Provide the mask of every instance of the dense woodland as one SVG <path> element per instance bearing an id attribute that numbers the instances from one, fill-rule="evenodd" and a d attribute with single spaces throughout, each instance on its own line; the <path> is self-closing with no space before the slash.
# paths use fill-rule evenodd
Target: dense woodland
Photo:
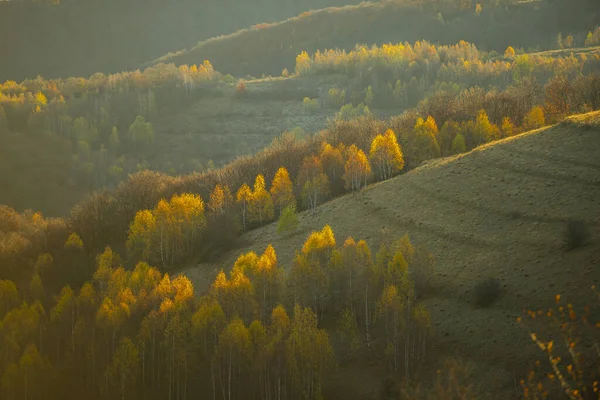
<path id="1" fill-rule="evenodd" d="M 281 79 L 326 81 L 321 93 L 304 99 L 307 114 L 322 108 L 337 112 L 326 128 L 303 139 L 284 133 L 256 155 L 241 157 L 221 167 L 205 170 L 192 163 L 169 175 L 147 169 L 155 151 L 153 122 L 201 99 L 233 91 L 241 103 L 253 97 L 245 82 L 217 72 L 209 61 L 180 65 L 160 63 L 142 70 L 110 74 L 96 73 L 89 78 L 31 79 L 0 84 L 0 146 L 22 137 L 41 148 L 51 139 L 64 159 L 71 183 L 90 192 L 63 218 L 52 218 L 33 211 L 18 212 L 8 206 L 0 206 L 0 397 L 8 399 L 63 398 L 192 398 L 201 395 L 215 399 L 324 399 L 329 376 L 347 359 L 384 360 L 388 377 L 382 377 L 383 398 L 437 398 L 458 388 L 440 383 L 429 393 L 411 393 L 421 365 L 431 352 L 431 320 L 422 302 L 429 294 L 436 262 L 423 244 L 413 244 L 408 237 L 385 239 L 377 243 L 336 238 L 329 226 L 311 233 L 288 266 L 278 262 L 276 248 L 269 245 L 262 254 L 242 253 L 234 264 L 219 272 L 207 293 L 196 293 L 190 279 L 178 273 L 184 265 L 213 258 L 234 245 L 243 233 L 278 220 L 281 235 L 295 232 L 296 210 L 319 214 L 319 205 L 337 196 L 359 192 L 371 183 L 388 180 L 434 158 L 457 155 L 487 143 L 559 122 L 570 114 L 600 110 L 600 28 L 547 36 L 562 51 L 531 54 L 504 44 L 496 51 L 483 51 L 464 40 L 448 46 L 419 41 L 314 51 L 294 51 L 295 62 Z M 523 378 L 519 389 L 525 398 L 540 399 L 557 390 L 574 399 L 583 399 L 581 390 L 598 393 L 597 379 L 585 374 L 575 333 L 579 319 L 589 324 L 589 314 L 579 314 L 556 298 L 557 310 L 546 313 L 565 332 L 567 349 L 575 361 L 561 376 L 553 342 L 536 336 L 537 328 L 528 325 L 534 343 L 547 354 L 555 374 Z M 489 9 L 513 13 L 503 2 L 483 2 L 483 7 L 462 0 L 458 14 L 487 21 Z M 84 14 L 98 3 L 67 3 L 42 6 Z M 423 2 L 414 9 L 428 14 L 447 4 Z M 372 110 L 401 110 L 390 118 L 376 118 Z M 539 322 L 542 311 L 531 312 L 519 322 Z M 53 154 L 53 148 L 42 148 L 39 154 Z M 127 5 L 108 3 L 106 10 Z M 476 398 L 465 391 L 460 398 Z M 251 30 L 269 32 L 270 26 Z M 149 3 L 148 11 L 161 4 Z"/>
<path id="2" fill-rule="evenodd" d="M 578 53 L 536 54 L 518 54 L 510 45 L 502 55 L 480 51 L 473 45 L 463 41 L 453 46 L 436 46 L 426 41 L 370 47 L 360 46 L 351 51 L 328 50 L 309 56 L 305 51 L 297 56 L 294 79 L 309 81 L 325 76 L 334 77 L 314 99 L 305 99 L 308 113 L 317 108 L 340 109 L 336 120 L 349 120 L 372 109 L 407 110 L 418 107 L 419 116 L 425 120 L 431 115 L 444 137 L 455 125 L 477 117 L 484 108 L 492 123 L 510 133 L 522 126 L 525 130 L 540 123 L 524 122 L 525 114 L 537 105 L 544 107 L 548 123 L 556 122 L 569 113 L 597 109 L 593 74 L 600 64 L 596 46 L 600 41 L 600 29 L 596 28 L 586 36 L 585 48 Z M 152 123 L 200 100 L 235 90 L 241 102 L 254 98 L 241 81 L 235 88 L 233 77 L 217 73 L 208 60 L 198 65 L 176 67 L 171 64 L 159 64 L 144 70 L 106 75 L 98 73 L 90 77 L 49 80 L 38 78 L 21 82 L 7 81 L 0 86 L 0 137 L 8 150 L 11 144 L 22 142 L 25 136 L 31 137 L 48 149 L 44 156 L 54 158 L 56 164 L 65 165 L 61 176 L 45 178 L 58 182 L 67 181 L 66 187 L 57 190 L 66 191 L 71 187 L 87 190 L 116 186 L 132 173 L 149 168 L 173 175 L 202 171 L 213 162 L 196 158 L 181 161 L 174 153 L 172 162 L 166 164 L 153 161 L 160 148 L 153 143 L 154 133 Z M 406 132 L 400 140 L 405 149 L 409 167 L 414 167 L 412 149 Z M 450 152 L 455 133 L 449 133 L 450 137 L 438 139 L 442 155 Z M 360 146 L 365 152 L 372 137 L 333 140 L 350 144 L 363 140 Z M 7 196 L 22 190 L 1 177 Z M 17 164 L 18 151 L 3 155 L 6 165 Z M 468 149 L 491 139 L 466 137 Z M 400 136 L 407 127 L 395 128 L 393 122 L 384 122 Z M 446 103 L 460 102 L 461 106 L 444 107 Z M 544 84 L 547 95 L 557 97 L 545 101 Z M 414 127 L 417 118 L 413 118 L 408 129 Z M 248 184 L 254 179 L 246 176 Z M 447 130 L 442 129 L 448 120 Z"/>

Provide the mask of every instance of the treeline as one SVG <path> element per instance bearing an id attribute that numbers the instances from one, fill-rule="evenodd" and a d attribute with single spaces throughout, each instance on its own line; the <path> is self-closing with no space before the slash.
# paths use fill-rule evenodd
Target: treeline
<path id="1" fill-rule="evenodd" d="M 350 238 L 338 245 L 330 226 L 311 233 L 285 273 L 271 244 L 260 254 L 250 252 L 239 257 L 228 274 L 221 270 L 207 294 L 198 298 L 189 279 L 182 275 L 173 278 L 142 261 L 132 270 L 125 269 L 119 256 L 108 247 L 96 259 L 94 277 L 76 290 L 66 285 L 51 300 L 45 286 L 45 275 L 53 260 L 40 261 L 28 285 L 20 286 L 9 280 L 0 280 L 0 391 L 3 399 L 68 398 L 166 398 L 183 399 L 200 394 L 225 399 L 277 399 L 286 398 L 309 399 L 320 398 L 330 372 L 336 367 L 333 342 L 340 359 L 360 351 L 369 357 L 386 358 L 388 371 L 394 376 L 411 377 L 427 352 L 430 327 L 429 314 L 420 302 L 429 285 L 435 262 L 424 248 L 414 247 L 406 235 L 398 241 L 385 240 L 374 257 L 366 242 Z M 325 317 L 338 324 L 333 338 L 318 326 Z M 72 236 L 65 245 L 76 249 L 82 243 Z"/>
<path id="2" fill-rule="evenodd" d="M 600 24 L 594 0 L 564 0 L 533 2 L 477 1 L 463 0 L 453 1 L 425 0 L 423 1 L 377 2 L 339 8 L 333 8 L 304 13 L 297 17 L 276 24 L 263 24 L 225 36 L 204 41 L 189 50 L 184 50 L 161 57 L 153 62 L 172 62 L 176 64 L 190 64 L 202 59 L 209 59 L 220 72 L 237 76 L 279 75 L 285 67 L 291 71 L 296 57 L 302 50 L 310 54 L 320 49 L 337 48 L 351 51 L 358 43 L 382 45 L 389 42 L 427 40 L 434 43 L 449 45 L 464 40 L 490 51 L 503 52 L 509 45 L 530 52 L 556 48 L 557 34 L 573 37 L 573 42 L 583 44 L 589 31 Z"/>
<path id="3" fill-rule="evenodd" d="M 4 218 L 10 221 L 0 237 L 3 264 L 2 277 L 15 278 L 10 271 L 28 271 L 39 253 L 63 253 L 62 245 L 67 235 L 74 232 L 82 238 L 87 256 L 92 257 L 108 245 L 125 254 L 127 239 L 131 255 L 148 259 L 151 263 L 169 268 L 190 257 L 206 257 L 232 243 L 240 232 L 273 221 L 287 205 L 295 203 L 299 209 L 314 209 L 328 199 L 363 187 L 370 182 L 388 178 L 402 171 L 410 170 L 431 158 L 459 153 L 485 143 L 558 121 L 566 114 L 600 108 L 600 75 L 591 73 L 569 80 L 563 77 L 555 77 L 543 87 L 534 80 L 525 79 L 501 92 L 473 88 L 462 91 L 457 98 L 441 93 L 423 102 L 419 108 L 387 120 L 378 120 L 370 116 L 349 120 L 334 120 L 328 129 L 303 141 L 296 141 L 292 135 L 286 134 L 276 140 L 272 146 L 251 157 L 240 158 L 220 169 L 198 174 L 175 177 L 147 171 L 132 175 L 114 189 L 93 193 L 74 207 L 67 221 L 60 221 L 62 229 L 47 231 L 41 236 L 31 235 L 33 217 L 6 209 Z M 81 282 L 89 277 L 89 271 L 75 269 L 79 277 L 69 282 Z M 194 232 L 193 240 L 183 232 Z M 180 198 L 182 193 L 188 193 L 190 197 Z M 58 235 L 59 240 L 46 236 Z"/>
<path id="4" fill-rule="evenodd" d="M 26 80 L 18 84 L 12 80 L 0 85 L 0 135 L 7 135 L 11 132 L 30 135 L 34 138 L 43 134 L 64 138 L 64 146 L 68 147 L 72 155 L 72 175 L 77 178 L 79 184 L 91 190 L 104 186 L 117 184 L 130 172 L 137 172 L 137 165 L 131 161 L 138 160 L 152 153 L 153 129 L 150 122 L 157 117 L 179 109 L 210 93 L 221 77 L 206 60 L 203 64 L 189 66 L 159 65 L 146 69 L 107 75 L 97 73 L 88 78 L 73 78 L 53 80 L 46 80 L 40 77 Z M 190 165 L 185 167 L 198 168 L 197 159 L 195 166 Z"/>
<path id="5" fill-rule="evenodd" d="M 0 67 L 0 80 L 12 79 L 19 80 L 40 75 L 51 78 L 75 76 L 88 76 L 99 71 L 107 74 L 125 70 L 135 70 L 143 63 L 156 58 L 172 50 L 194 45 L 199 41 L 236 31 L 259 23 L 282 20 L 308 10 L 357 3 L 352 0 L 305 0 L 299 3 L 291 0 L 261 0 L 250 3 L 236 0 L 227 2 L 209 1 L 201 3 L 185 0 L 170 4 L 169 14 L 164 12 L 165 2 L 160 0 L 138 1 L 53 0 L 49 1 L 32 1 L 0 2 L 0 37 L 8 39 L 0 42 L 0 51 L 3 61 Z"/>
<path id="6" fill-rule="evenodd" d="M 368 47 L 359 45 L 353 51 L 335 50 L 318 51 L 313 55 L 303 52 L 297 56 L 295 70 L 299 76 L 340 75 L 346 76 L 348 81 L 346 85 L 330 88 L 324 99 L 327 106 L 339 107 L 347 103 L 364 103 L 368 106 L 380 108 L 395 107 L 407 108 L 415 105 L 421 100 L 442 91 L 454 97 L 462 90 L 475 86 L 490 89 L 503 90 L 508 86 L 526 79 L 534 79 L 540 82 L 545 82 L 556 76 L 570 78 L 600 70 L 600 55 L 596 52 L 572 54 L 562 56 L 527 54 L 517 55 L 513 47 L 507 47 L 502 57 L 492 53 L 479 51 L 475 45 L 463 41 L 451 46 L 436 46 L 424 40 L 414 44 L 402 43 Z"/>

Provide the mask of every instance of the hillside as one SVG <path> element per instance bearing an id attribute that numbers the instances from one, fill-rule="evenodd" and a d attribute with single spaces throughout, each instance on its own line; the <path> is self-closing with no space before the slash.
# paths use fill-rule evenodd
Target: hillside
<path id="1" fill-rule="evenodd" d="M 583 43 L 586 33 L 593 29 L 600 21 L 596 5 L 586 0 L 578 0 L 576 5 L 571 1 L 559 1 L 526 2 L 515 4 L 505 8 L 486 5 L 481 13 L 475 13 L 473 9 L 462 10 L 450 2 L 443 2 L 439 4 L 424 2 L 425 6 L 415 6 L 399 1 L 368 3 L 308 12 L 278 23 L 261 25 L 225 36 L 208 39 L 189 49 L 166 55 L 146 65 L 161 62 L 172 62 L 178 65 L 196 63 L 208 58 L 218 71 L 239 76 L 249 75 L 260 76 L 264 74 L 278 76 L 285 67 L 292 72 L 296 56 L 302 51 L 313 52 L 330 48 L 351 50 L 357 44 L 378 44 L 422 40 L 443 44 L 451 44 L 463 40 L 473 43 L 482 49 L 503 52 L 509 45 L 517 48 L 542 50 L 555 47 L 557 34 L 573 35 L 576 43 Z"/>
<path id="2" fill-rule="evenodd" d="M 587 300 L 585 288 L 600 281 L 600 271 L 595 266 L 600 260 L 600 161 L 600 112 L 575 117 L 554 126 L 526 133 L 478 148 L 466 154 L 432 161 L 408 173 L 372 186 L 358 194 L 342 196 L 321 206 L 315 215 L 305 212 L 301 214 L 299 231 L 291 237 L 277 237 L 276 223 L 247 233 L 241 239 L 243 246 L 231 251 L 214 263 L 189 267 L 185 272 L 193 281 L 198 292 L 205 291 L 219 269 L 228 269 L 240 254 L 253 250 L 259 252 L 272 242 L 282 266 L 290 266 L 294 249 L 300 248 L 308 233 L 330 223 L 338 242 L 349 236 L 366 239 L 372 249 L 384 235 L 395 238 L 407 233 L 415 242 L 425 244 L 436 258 L 435 293 L 424 302 L 431 311 L 438 359 L 454 354 L 474 364 L 473 381 L 478 383 L 485 399 L 507 399 L 515 390 L 514 378 L 527 374 L 526 365 L 540 355 L 524 330 L 515 323 L 523 308 L 544 309 L 558 292 L 575 304 L 583 305 Z M 347 379 L 353 370 L 350 364 L 341 367 L 342 375 L 328 389 L 352 398 L 368 398 L 378 389 L 371 384 L 381 381 L 378 367 L 362 369 L 362 373 Z M 498 277 L 506 293 L 492 309 L 480 309 L 473 306 L 472 291 L 474 285 L 488 277 Z M 562 243 L 566 223 L 571 217 L 586 220 L 592 232 L 592 244 L 566 253 Z"/>
<path id="3" fill-rule="evenodd" d="M 93 0 L 77 1 L 64 0 L 55 2 L 35 1 L 0 1 L 0 37 L 11 39 L 0 41 L 0 54 L 3 60 L 0 66 L 0 81 L 10 79 L 19 81 L 28 78 L 32 79 L 39 75 L 49 78 L 76 76 L 88 76 L 96 72 L 112 73 L 136 68 L 142 63 L 173 50 L 194 45 L 197 41 L 232 32 L 259 23 L 279 21 L 308 10 L 357 3 L 357 0 L 322 0 L 284 1 L 280 0 L 240 1 L 199 1 L 186 0 L 168 3 L 168 12 L 165 12 L 165 2 L 160 0 L 142 1 L 135 0 L 115 1 L 97 1 Z"/>

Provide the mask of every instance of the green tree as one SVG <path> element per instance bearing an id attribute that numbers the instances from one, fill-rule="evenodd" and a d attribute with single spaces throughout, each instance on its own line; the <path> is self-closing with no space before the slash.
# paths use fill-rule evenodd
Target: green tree
<path id="1" fill-rule="evenodd" d="M 458 154 L 466 152 L 466 145 L 464 136 L 462 134 L 458 133 L 452 142 L 451 154 Z"/>
<path id="2" fill-rule="evenodd" d="M 107 373 L 111 379 L 117 386 L 121 400 L 125 399 L 129 392 L 135 389 L 135 380 L 137 376 L 139 368 L 139 350 L 129 338 L 123 336 L 113 356 L 112 361 L 107 370 Z"/>
<path id="3" fill-rule="evenodd" d="M 143 116 L 138 115 L 135 120 L 129 128 L 128 133 L 128 139 L 134 151 L 151 145 L 154 139 L 154 133 L 152 125 L 150 122 L 146 122 Z"/>
<path id="4" fill-rule="evenodd" d="M 296 211 L 295 205 L 288 205 L 283 211 L 279 218 L 278 223 L 277 230 L 278 234 L 285 234 L 290 232 L 294 232 L 297 228 L 299 223 Z"/>

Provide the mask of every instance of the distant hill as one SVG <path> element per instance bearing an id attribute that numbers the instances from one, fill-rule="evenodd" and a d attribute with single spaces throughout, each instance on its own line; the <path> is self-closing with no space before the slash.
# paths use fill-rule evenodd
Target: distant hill
<path id="1" fill-rule="evenodd" d="M 564 252 L 562 236 L 569 218 L 586 220 L 594 238 L 600 237 L 600 174 L 600 162 L 597 157 L 600 152 L 600 112 L 575 117 L 555 126 L 530 132 L 483 146 L 463 155 L 432 161 L 408 173 L 371 186 L 358 194 L 348 194 L 320 206 L 316 214 L 300 213 L 300 230 L 292 236 L 279 237 L 276 223 L 247 233 L 241 237 L 242 247 L 234 249 L 212 263 L 189 267 L 185 272 L 199 292 L 205 291 L 220 268 L 232 265 L 239 255 L 251 251 L 262 251 L 270 242 L 276 250 L 280 265 L 290 266 L 295 253 L 312 230 L 320 230 L 326 223 L 331 226 L 339 243 L 350 235 L 366 240 L 373 249 L 383 237 L 382 228 L 387 228 L 387 237 L 398 237 L 407 233 L 417 243 L 425 244 L 437 261 L 436 292 L 426 300 L 426 306 L 431 312 L 438 349 L 435 357 L 458 356 L 473 363 L 475 367 L 471 380 L 481 392 L 479 399 L 507 399 L 514 391 L 514 376 L 526 376 L 526 363 L 540 357 L 539 350 L 530 341 L 527 334 L 515 321 L 523 308 L 544 309 L 557 293 L 572 293 L 568 300 L 581 305 L 581 290 L 600 280 L 600 269 L 593 267 L 600 254 L 600 244 L 596 238 L 590 245 L 571 252 Z M 338 380 L 329 382 L 329 394 L 351 399 L 370 398 L 378 388 L 372 383 L 381 380 L 381 369 L 364 367 L 358 379 L 347 379 L 352 367 L 343 364 Z M 473 286 L 490 276 L 498 278 L 506 293 L 492 309 L 477 309 L 472 305 Z"/>
<path id="2" fill-rule="evenodd" d="M 422 40 L 443 44 L 452 44 L 462 40 L 475 44 L 482 49 L 503 52 L 508 45 L 530 51 L 555 48 L 557 35 L 574 35 L 576 45 L 582 44 L 588 31 L 592 30 L 600 21 L 597 5 L 585 0 L 556 0 L 518 3 L 505 7 L 485 6 L 479 14 L 473 9 L 462 10 L 451 2 L 423 6 L 396 1 L 372 3 L 325 9 L 303 14 L 275 24 L 264 24 L 229 35 L 210 39 L 199 43 L 193 48 L 166 55 L 146 65 L 161 62 L 180 64 L 198 63 L 207 58 L 220 72 L 236 75 L 250 75 L 259 77 L 263 74 L 279 75 L 285 67 L 292 71 L 296 57 L 302 50 L 310 53 L 331 48 L 352 49 L 358 43 L 367 45 Z"/>
<path id="3" fill-rule="evenodd" d="M 235 31 L 255 24 L 281 20 L 311 9 L 357 3 L 357 0 L 305 0 L 301 1 L 285 0 L 183 0 L 179 1 L 145 0 L 80 0 L 74 1 L 65 0 L 58 2 L 22 1 L 0 2 L 0 81 L 11 80 L 19 81 L 41 75 L 46 78 L 77 76 L 89 76 L 96 72 L 108 73 L 137 68 L 139 64 L 155 58 L 175 49 L 191 46 L 201 40 Z"/>

